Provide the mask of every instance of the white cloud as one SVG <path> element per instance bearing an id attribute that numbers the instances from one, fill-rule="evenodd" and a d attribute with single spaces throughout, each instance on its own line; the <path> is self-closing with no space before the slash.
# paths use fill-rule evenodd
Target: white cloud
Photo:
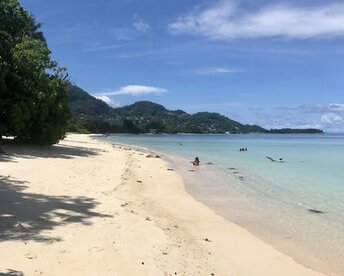
<path id="1" fill-rule="evenodd" d="M 127 95 L 136 96 L 150 94 L 159 94 L 164 93 L 169 91 L 167 89 L 149 86 L 141 85 L 130 85 L 122 87 L 120 89 L 113 91 L 107 91 L 99 93 L 97 94 L 109 96 L 114 95 Z"/>
<path id="2" fill-rule="evenodd" d="M 328 106 L 329 110 L 333 111 L 344 112 L 344 104 L 332 103 L 334 104 L 328 104 Z"/>
<path id="3" fill-rule="evenodd" d="M 167 91 L 166 89 L 148 86 L 138 85 L 129 85 L 121 88 L 120 89 L 120 90 L 116 92 L 118 96 L 118 94 L 136 95 L 149 94 L 159 94 Z"/>
<path id="4" fill-rule="evenodd" d="M 112 107 L 118 107 L 122 105 L 120 103 L 116 103 L 109 97 L 105 95 L 95 95 L 94 97 L 100 100 L 101 100 L 107 104 Z"/>
<path id="5" fill-rule="evenodd" d="M 333 113 L 337 113 L 344 112 L 344 104 L 338 103 L 331 103 L 327 104 L 306 104 L 297 106 L 289 107 L 281 107 L 278 109 L 287 110 L 300 110 L 309 113 L 322 113 L 326 112 Z"/>
<path id="6" fill-rule="evenodd" d="M 149 23 L 141 19 L 136 15 L 134 13 L 133 20 L 134 20 L 132 24 L 128 26 L 124 27 L 117 27 L 113 28 L 108 31 L 111 36 L 118 40 L 132 40 L 137 38 L 144 34 L 149 32 L 150 28 L 150 27 Z"/>
<path id="7" fill-rule="evenodd" d="M 137 20 L 137 21 L 133 23 L 133 26 L 137 32 L 141 33 L 145 33 L 149 31 L 150 29 L 150 25 L 146 22 L 142 20 Z"/>
<path id="8" fill-rule="evenodd" d="M 310 111 L 309 112 L 313 111 L 314 112 L 344 112 L 344 104 L 335 103 L 332 103 L 328 104 L 310 105 L 304 106 L 306 110 Z"/>
<path id="9" fill-rule="evenodd" d="M 136 36 L 136 32 L 129 28 L 119 28 L 115 27 L 117 28 L 113 28 L 108 31 L 111 36 L 117 40 L 122 41 L 133 40 Z"/>
<path id="10" fill-rule="evenodd" d="M 85 51 L 92 52 L 96 52 L 107 51 L 111 50 L 125 47 L 125 45 L 121 44 L 122 45 L 118 45 L 114 44 L 115 45 L 97 45 L 89 47 L 90 48 L 85 49 Z"/>
<path id="11" fill-rule="evenodd" d="M 344 119 L 336 114 L 332 113 L 325 113 L 321 118 L 321 122 L 322 124 L 331 125 L 339 125 L 344 124 Z"/>
<path id="12" fill-rule="evenodd" d="M 163 54 L 167 51 L 162 50 L 158 51 L 154 51 L 138 52 L 114 55 L 109 58 L 116 59 L 129 59 L 136 58 L 153 57 L 158 56 Z"/>
<path id="13" fill-rule="evenodd" d="M 297 128 L 301 129 L 308 128 L 320 128 L 322 127 L 317 120 L 312 119 L 293 115 L 288 113 L 276 114 L 267 113 L 260 111 L 255 113 L 255 120 L 251 123 L 260 125 L 268 129 L 292 128 Z"/>
<path id="14" fill-rule="evenodd" d="M 196 74 L 201 75 L 220 75 L 236 73 L 240 72 L 239 70 L 227 68 L 221 67 L 210 67 L 212 68 L 208 68 L 197 70 L 195 72 Z"/>
<path id="15" fill-rule="evenodd" d="M 111 97 L 110 99 L 108 96 L 95 96 L 95 98 L 101 100 L 109 105 L 112 103 Z"/>
<path id="16" fill-rule="evenodd" d="M 276 128 L 281 127 L 288 127 L 293 126 L 301 128 L 317 128 L 322 129 L 329 132 L 344 132 L 344 104 L 336 103 L 331 103 L 329 104 L 308 104 L 296 106 L 284 107 L 280 107 L 277 109 L 290 111 L 292 113 L 280 113 L 283 115 L 279 116 L 283 120 L 277 120 L 272 118 L 266 118 L 257 116 L 258 120 L 262 125 Z"/>
<path id="17" fill-rule="evenodd" d="M 232 1 L 228 0 L 222 0 L 204 9 L 197 9 L 187 14 L 180 17 L 174 22 L 169 25 L 169 30 L 175 34 L 187 34 L 200 35 L 213 40 L 229 40 L 243 38 L 278 37 L 299 39 L 316 38 L 328 38 L 344 36 L 344 3 L 335 3 L 318 6 L 299 7 L 285 4 L 275 5 L 269 5 L 253 12 L 244 10 Z"/>

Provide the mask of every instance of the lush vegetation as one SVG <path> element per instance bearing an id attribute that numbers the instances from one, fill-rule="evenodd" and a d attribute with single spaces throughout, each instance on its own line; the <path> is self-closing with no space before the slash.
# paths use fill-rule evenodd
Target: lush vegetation
<path id="1" fill-rule="evenodd" d="M 55 143 L 65 136 L 70 116 L 67 91 L 68 85 L 67 74 L 64 69 L 59 67 L 55 61 L 51 60 L 50 51 L 42 32 L 40 32 L 40 25 L 36 22 L 34 17 L 22 8 L 17 0 L 0 0 L 0 136 L 9 135 L 16 137 L 16 140 L 28 143 L 43 144 L 50 144 Z"/>
<path id="2" fill-rule="evenodd" d="M 83 90 L 76 86 L 70 86 L 70 91 L 69 96 L 71 108 L 73 115 L 73 123 L 70 130 L 78 132 L 103 133 L 145 133 L 149 132 L 166 133 L 307 133 L 322 132 L 319 130 L 307 130 L 292 129 L 268 130 L 256 125 L 244 125 L 217 113 L 203 112 L 196 113 L 191 115 L 181 110 L 168 110 L 161 105 L 146 101 L 137 102 L 133 104 L 119 108 L 112 108 L 100 100 L 96 99 Z"/>
<path id="3" fill-rule="evenodd" d="M 86 92 L 76 86 L 70 86 L 69 91 L 69 96 L 70 104 L 73 116 L 73 123 L 70 129 L 71 131 L 97 133 L 146 133 L 150 132 L 165 133 L 263 133 L 320 133 L 323 131 L 316 129 L 276 129 L 268 130 L 256 125 L 244 125 L 217 113 L 201 112 L 193 114 L 189 114 L 181 110 L 168 110 L 161 105 L 147 101 L 142 101 L 126 106 L 118 108 L 112 108 L 102 101 L 94 98 Z"/>

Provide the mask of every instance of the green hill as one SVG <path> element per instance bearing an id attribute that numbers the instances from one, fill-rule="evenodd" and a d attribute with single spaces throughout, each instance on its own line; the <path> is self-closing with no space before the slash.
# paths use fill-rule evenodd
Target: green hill
<path id="1" fill-rule="evenodd" d="M 109 107 L 106 103 L 93 97 L 83 90 L 76 86 L 71 86 L 69 96 L 70 104 L 73 117 L 73 124 L 71 128 L 72 131 L 77 131 L 97 133 L 145 133 L 149 132 L 168 133 L 202 133 L 206 134 L 213 133 L 269 133 L 270 131 L 256 125 L 242 124 L 218 113 L 204 112 L 200 112 L 193 114 L 189 114 L 181 110 L 167 110 L 164 106 L 148 101 L 140 101 L 130 105 L 118 108 Z M 297 130 L 294 133 L 305 133 L 305 130 Z M 289 128 L 287 133 L 293 133 Z M 276 133 L 281 133 L 277 130 L 272 130 Z"/>
<path id="2" fill-rule="evenodd" d="M 71 111 L 74 117 L 79 118 L 83 116 L 87 117 L 108 116 L 111 114 L 112 110 L 106 103 L 101 100 L 97 99 L 90 95 L 85 91 L 78 87 L 73 85 L 69 86 L 69 99 Z"/>

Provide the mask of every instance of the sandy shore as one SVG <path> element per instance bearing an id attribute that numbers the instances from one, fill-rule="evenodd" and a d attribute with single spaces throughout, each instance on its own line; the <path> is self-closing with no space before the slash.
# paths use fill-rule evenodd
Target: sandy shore
<path id="1" fill-rule="evenodd" d="M 322 275 L 296 263 L 292 258 L 281 253 L 240 227 L 215 214 L 212 210 L 198 202 L 185 192 L 182 180 L 174 171 L 169 170 L 161 158 L 146 158 L 146 154 L 136 151 L 98 141 L 86 135 L 69 135 L 63 142 L 52 147 L 43 148 L 12 146 L 2 146 L 7 155 L 0 154 L 0 275 L 236 275 Z"/>

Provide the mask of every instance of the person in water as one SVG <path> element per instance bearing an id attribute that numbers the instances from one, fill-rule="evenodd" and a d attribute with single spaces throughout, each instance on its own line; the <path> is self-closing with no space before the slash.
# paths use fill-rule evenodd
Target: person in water
<path id="1" fill-rule="evenodd" d="M 200 165 L 200 161 L 198 157 L 195 157 L 195 160 L 192 162 L 194 166 L 199 166 Z"/>

